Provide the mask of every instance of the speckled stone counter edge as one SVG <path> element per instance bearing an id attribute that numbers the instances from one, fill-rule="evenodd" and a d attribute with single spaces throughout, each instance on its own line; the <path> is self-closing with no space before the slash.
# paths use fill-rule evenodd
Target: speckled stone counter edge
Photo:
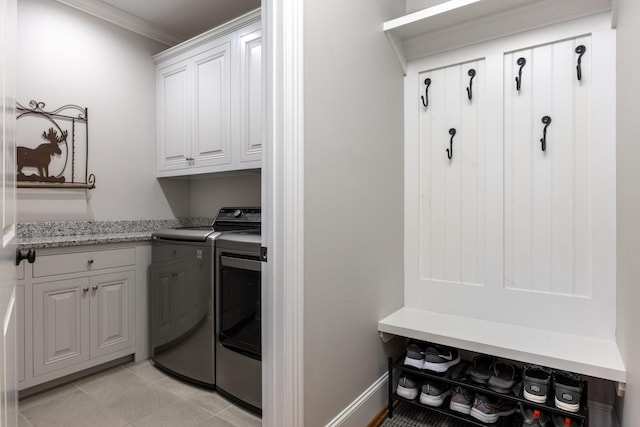
<path id="1" fill-rule="evenodd" d="M 152 233 L 159 229 L 181 227 L 210 225 L 213 219 L 195 218 L 189 219 L 157 220 L 88 221 L 68 221 L 17 223 L 17 239 L 18 247 L 24 249 L 96 244 L 150 240 Z"/>

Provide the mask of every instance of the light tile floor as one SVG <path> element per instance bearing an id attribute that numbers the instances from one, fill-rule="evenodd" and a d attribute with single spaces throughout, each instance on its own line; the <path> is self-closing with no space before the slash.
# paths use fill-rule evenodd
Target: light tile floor
<path id="1" fill-rule="evenodd" d="M 262 425 L 260 418 L 233 404 L 215 392 L 176 379 L 165 374 L 154 367 L 149 360 L 138 363 L 128 363 L 22 399 L 19 403 L 19 427 L 182 427 L 257 427 Z"/>

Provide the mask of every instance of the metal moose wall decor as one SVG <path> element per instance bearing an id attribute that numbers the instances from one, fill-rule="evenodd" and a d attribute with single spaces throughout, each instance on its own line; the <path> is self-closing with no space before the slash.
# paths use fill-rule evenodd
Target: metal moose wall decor
<path id="1" fill-rule="evenodd" d="M 95 176 L 88 173 L 88 109 L 73 105 L 66 105 L 52 111 L 46 111 L 44 103 L 31 100 L 29 104 L 30 108 L 25 108 L 17 102 L 17 137 L 19 145 L 16 152 L 17 168 L 17 187 L 22 188 L 79 188 L 90 189 L 95 188 Z M 85 172 L 78 177 L 78 170 Z"/>

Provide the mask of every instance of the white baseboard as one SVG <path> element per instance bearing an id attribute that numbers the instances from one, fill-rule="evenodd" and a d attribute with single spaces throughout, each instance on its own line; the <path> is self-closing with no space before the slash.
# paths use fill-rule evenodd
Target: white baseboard
<path id="1" fill-rule="evenodd" d="M 616 415 L 614 410 L 613 405 L 590 400 L 588 401 L 589 411 L 589 425 L 593 426 L 602 427 L 617 427 L 619 426 Z"/>
<path id="2" fill-rule="evenodd" d="M 388 403 L 388 391 L 387 387 L 388 381 L 388 373 L 385 373 L 378 379 L 359 396 L 331 421 L 325 427 L 361 427 L 367 425 Z"/>

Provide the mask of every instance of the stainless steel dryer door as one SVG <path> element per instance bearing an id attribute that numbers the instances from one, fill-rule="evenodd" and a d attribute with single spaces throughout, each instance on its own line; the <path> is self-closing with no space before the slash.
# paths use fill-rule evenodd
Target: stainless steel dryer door
<path id="1" fill-rule="evenodd" d="M 261 359 L 261 263 L 259 258 L 222 253 L 220 257 L 218 290 L 219 300 L 219 316 L 220 322 L 218 339 L 222 346 L 249 357 L 259 360 Z"/>

